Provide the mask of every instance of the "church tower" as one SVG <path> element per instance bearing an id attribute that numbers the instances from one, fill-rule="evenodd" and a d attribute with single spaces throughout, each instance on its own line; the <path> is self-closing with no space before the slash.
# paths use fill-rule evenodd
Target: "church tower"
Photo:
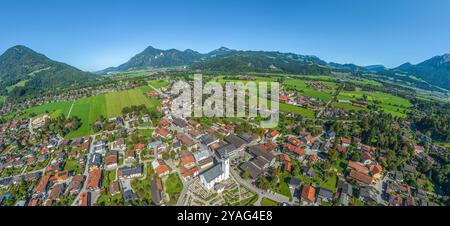
<path id="1" fill-rule="evenodd" d="M 230 171 L 230 162 L 229 158 L 226 158 L 222 164 L 223 164 L 222 166 L 224 174 L 224 178 L 226 181 L 229 177 Z"/>

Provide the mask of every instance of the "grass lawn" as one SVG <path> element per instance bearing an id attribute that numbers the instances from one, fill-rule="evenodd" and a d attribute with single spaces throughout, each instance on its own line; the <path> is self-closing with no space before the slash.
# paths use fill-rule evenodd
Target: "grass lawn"
<path id="1" fill-rule="evenodd" d="M 122 109 L 127 106 L 138 105 L 144 104 L 150 109 L 155 109 L 161 103 L 156 98 L 148 99 L 144 94 L 143 87 L 135 89 L 115 92 L 104 95 L 88 97 L 72 101 L 50 103 L 25 110 L 25 114 L 26 118 L 31 113 L 41 115 L 49 112 L 53 118 L 61 114 L 67 116 L 73 103 L 73 107 L 69 117 L 76 116 L 80 118 L 82 123 L 81 127 L 77 130 L 70 133 L 65 137 L 70 138 L 74 138 L 84 136 L 92 133 L 91 125 L 102 115 L 107 118 L 115 117 L 121 115 Z"/>
<path id="2" fill-rule="evenodd" d="M 336 168 L 339 173 L 343 174 L 346 169 L 346 168 L 348 164 L 348 160 L 346 160 L 342 158 L 338 159 L 334 166 Z"/>
<path id="3" fill-rule="evenodd" d="M 372 80 L 361 78 L 363 79 L 352 79 L 348 81 L 350 82 L 358 85 L 359 84 L 364 85 L 381 86 L 383 85 L 379 82 Z"/>
<path id="4" fill-rule="evenodd" d="M 74 171 L 77 172 L 79 167 L 78 166 L 78 162 L 77 160 L 72 158 L 68 158 L 66 161 L 66 162 L 64 166 L 64 170 L 66 170 L 70 172 Z"/>
<path id="5" fill-rule="evenodd" d="M 149 81 L 149 84 L 158 89 L 164 87 L 168 85 L 170 83 L 166 80 L 153 80 Z"/>
<path id="6" fill-rule="evenodd" d="M 293 114 L 301 115 L 301 116 L 309 118 L 313 118 L 315 116 L 315 112 L 309 109 L 308 109 L 301 107 L 287 104 L 283 103 L 279 103 L 280 110 L 284 112 L 289 112 Z"/>
<path id="7" fill-rule="evenodd" d="M 138 130 L 139 135 L 146 137 L 151 137 L 153 132 L 154 131 L 150 129 L 140 130 L 142 129 Z"/>
<path id="8" fill-rule="evenodd" d="M 351 104 L 335 102 L 332 103 L 333 106 L 341 108 L 346 110 L 353 111 L 351 110 L 359 111 L 357 110 L 361 111 L 360 110 L 366 111 L 370 111 L 369 109 L 361 107 L 351 105 Z"/>
<path id="9" fill-rule="evenodd" d="M 325 85 L 327 85 L 331 88 L 323 90 L 317 90 L 313 88 L 308 87 L 304 80 L 296 79 L 288 79 L 284 81 L 283 85 L 286 87 L 294 88 L 301 93 L 300 94 L 300 95 L 307 96 L 313 98 L 320 99 L 324 101 L 328 101 L 332 99 L 332 95 L 334 91 L 334 86 L 335 88 L 337 84 L 329 82 L 327 83 L 321 82 Z"/>
<path id="10" fill-rule="evenodd" d="M 292 195 L 288 185 L 286 181 L 290 177 L 288 173 L 287 172 L 283 172 L 279 174 L 278 179 L 279 177 L 279 182 L 277 186 L 275 187 L 274 187 L 273 191 L 285 196 L 289 198 L 290 199 L 292 199 Z"/>
<path id="11" fill-rule="evenodd" d="M 279 186 L 275 188 L 274 191 L 282 195 L 289 197 L 291 200 L 292 196 L 291 192 L 287 183 L 283 180 L 284 181 L 279 181 L 281 182 L 277 185 Z"/>
<path id="12" fill-rule="evenodd" d="M 363 206 L 365 205 L 364 202 L 354 197 L 353 198 L 352 196 L 351 201 L 350 203 L 355 206 Z"/>
<path id="13" fill-rule="evenodd" d="M 278 206 L 279 204 L 279 203 L 273 200 L 266 198 L 262 198 L 261 202 L 261 206 Z"/>
<path id="14" fill-rule="evenodd" d="M 46 113 L 51 113 L 57 111 L 62 114 L 67 115 L 69 111 L 73 101 L 67 101 L 63 102 L 59 102 L 51 103 L 39 106 L 38 106 L 25 110 L 25 115 L 27 118 L 29 114 L 32 113 L 36 114 L 37 115 L 42 115 Z"/>
<path id="15" fill-rule="evenodd" d="M 319 185 L 321 187 L 326 188 L 332 191 L 334 191 L 336 190 L 337 180 L 337 176 L 333 175 L 327 178 L 325 178 L 325 180 L 320 182 Z"/>
<path id="16" fill-rule="evenodd" d="M 105 101 L 105 96 L 95 96 L 93 97 L 85 98 L 75 101 L 73 108 L 70 114 L 70 117 L 75 116 L 79 117 L 81 119 L 82 123 L 81 127 L 77 130 L 73 132 L 68 134 L 67 137 L 72 138 L 83 136 L 92 133 L 91 124 L 97 120 L 101 115 L 106 116 Z"/>
<path id="17" fill-rule="evenodd" d="M 341 100 L 362 101 L 368 104 L 379 106 L 378 107 L 382 110 L 387 113 L 391 114 L 394 116 L 402 117 L 406 117 L 406 113 L 410 111 L 413 105 L 407 100 L 403 98 L 386 93 L 378 92 L 371 92 L 359 90 L 353 91 L 348 91 L 342 90 L 336 99 Z M 363 99 L 364 94 L 367 96 L 367 100 L 365 102 Z"/>
<path id="18" fill-rule="evenodd" d="M 182 182 L 178 175 L 179 174 L 173 173 L 168 176 L 168 177 L 165 181 L 165 182 L 164 186 L 165 190 L 169 196 L 170 199 L 169 204 L 172 205 L 176 204 L 176 203 L 181 192 L 182 192 L 183 186 Z"/>
<path id="19" fill-rule="evenodd" d="M 227 82 L 243 82 L 245 84 L 247 82 L 253 82 L 257 83 L 262 82 L 275 82 L 277 81 L 277 77 L 255 77 L 255 80 L 248 80 L 230 79 L 224 79 L 224 77 L 221 77 L 219 78 L 211 80 L 214 82 L 218 82 L 223 84 Z"/>
<path id="20" fill-rule="evenodd" d="M 140 70 L 136 71 L 124 72 L 116 74 L 109 74 L 104 76 L 108 77 L 110 76 L 119 77 L 124 77 L 129 78 L 138 77 L 142 77 L 147 76 L 152 74 L 152 72 L 147 71 L 143 70 Z"/>
<path id="21" fill-rule="evenodd" d="M 143 93 L 139 88 L 135 89 L 109 93 L 105 95 L 106 101 L 106 108 L 107 118 L 109 118 L 121 115 L 122 109 L 125 107 L 130 107 L 133 105 L 140 105 L 144 104 L 149 108 L 154 108 L 155 101 L 151 102 Z"/>

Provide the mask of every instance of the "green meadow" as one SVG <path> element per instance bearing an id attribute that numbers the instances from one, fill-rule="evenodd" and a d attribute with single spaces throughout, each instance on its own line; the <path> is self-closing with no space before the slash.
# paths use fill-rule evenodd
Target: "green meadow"
<path id="1" fill-rule="evenodd" d="M 335 89 L 337 86 L 337 84 L 332 82 L 320 82 L 325 85 L 326 85 L 330 88 L 329 89 L 321 90 L 317 90 L 308 86 L 305 82 L 304 80 L 294 79 L 289 79 L 284 81 L 283 85 L 288 88 L 293 88 L 297 90 L 300 94 L 300 95 L 307 96 L 313 98 L 320 99 L 327 102 L 331 100 Z"/>
<path id="2" fill-rule="evenodd" d="M 80 118 L 82 122 L 82 126 L 77 130 L 67 135 L 68 138 L 73 138 L 87 135 L 93 133 L 91 126 L 101 115 L 107 118 L 115 117 L 121 115 L 122 109 L 125 107 L 129 107 L 133 105 L 140 105 L 144 104 L 148 109 L 156 109 L 160 104 L 159 100 L 155 99 L 148 99 L 144 94 L 146 90 L 152 90 L 149 86 L 141 87 L 134 89 L 108 93 L 103 95 L 95 96 L 79 99 L 74 101 L 58 102 L 43 105 L 31 108 L 25 111 L 27 117 L 30 113 L 34 113 L 40 115 L 48 113 L 52 118 L 62 114 L 69 117 L 76 116 Z"/>
<path id="3" fill-rule="evenodd" d="M 106 117 L 110 118 L 116 116 L 121 115 L 122 109 L 125 107 L 129 107 L 133 105 L 140 105 L 144 104 L 150 109 L 151 107 L 155 107 L 153 103 L 144 95 L 140 88 L 135 89 L 109 93 L 105 95 L 106 103 Z"/>
<path id="4" fill-rule="evenodd" d="M 405 117 L 406 113 L 410 111 L 413 105 L 407 100 L 403 98 L 389 94 L 376 91 L 370 92 L 360 90 L 352 91 L 346 91 L 342 90 L 336 99 L 341 100 L 362 101 L 369 104 L 377 106 L 386 113 L 392 114 L 394 116 L 401 117 Z M 340 105 L 344 108 L 350 110 L 359 110 L 363 108 L 356 107 L 346 104 L 335 103 L 334 105 Z M 364 101 L 364 94 L 368 98 Z"/>
<path id="5" fill-rule="evenodd" d="M 279 105 L 281 111 L 285 112 L 289 112 L 293 114 L 300 115 L 307 118 L 311 118 L 315 116 L 315 112 L 309 109 L 297 106 L 287 104 L 283 103 L 280 102 Z"/>
<path id="6" fill-rule="evenodd" d="M 24 87 L 26 83 L 28 80 L 24 80 L 22 81 L 21 81 L 11 86 L 9 86 L 6 88 L 8 92 L 10 92 L 16 87 Z"/>
<path id="7" fill-rule="evenodd" d="M 64 114 L 66 117 L 69 112 L 70 109 L 73 102 L 74 101 L 65 101 L 63 102 L 56 102 L 43 105 L 34 107 L 26 110 L 25 111 L 26 116 L 27 116 L 31 113 L 33 113 L 37 115 L 50 114 L 53 116 L 57 116 L 59 114 Z"/>
<path id="8" fill-rule="evenodd" d="M 166 80 L 152 80 L 148 82 L 148 83 L 157 89 L 167 86 L 170 83 Z"/>

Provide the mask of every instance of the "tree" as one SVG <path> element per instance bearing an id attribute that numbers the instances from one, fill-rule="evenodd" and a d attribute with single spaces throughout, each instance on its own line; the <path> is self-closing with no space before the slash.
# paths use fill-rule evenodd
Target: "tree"
<path id="1" fill-rule="evenodd" d="M 339 154 L 337 150 L 333 148 L 334 149 L 329 150 L 328 154 L 329 160 L 333 163 L 335 163 L 337 161 Z"/>
<path id="2" fill-rule="evenodd" d="M 250 174 L 246 171 L 242 174 L 242 178 L 246 180 L 248 180 L 250 176 Z"/>
<path id="3" fill-rule="evenodd" d="M 351 158 L 352 161 L 356 162 L 360 160 L 361 156 L 362 155 L 358 152 L 357 152 L 353 153 L 353 154 Z"/>
<path id="4" fill-rule="evenodd" d="M 256 181 L 258 187 L 263 190 L 267 190 L 270 189 L 271 185 L 270 187 L 270 183 L 266 177 L 260 177 L 257 181 L 257 183 Z"/>
<path id="5" fill-rule="evenodd" d="M 166 152 L 162 154 L 163 159 L 167 161 L 168 160 L 170 159 L 170 155 Z"/>

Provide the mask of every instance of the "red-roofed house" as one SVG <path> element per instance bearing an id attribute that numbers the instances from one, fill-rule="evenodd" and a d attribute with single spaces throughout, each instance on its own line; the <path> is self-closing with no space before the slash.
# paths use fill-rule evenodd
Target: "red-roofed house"
<path id="1" fill-rule="evenodd" d="M 184 178 L 187 179 L 188 179 L 198 176 L 199 172 L 199 171 L 198 167 L 193 167 L 189 169 L 184 168 L 186 167 L 181 167 L 181 172 Z"/>
<path id="2" fill-rule="evenodd" d="M 164 128 L 156 128 L 153 135 L 157 137 L 159 136 L 160 137 L 164 139 L 170 139 L 172 136 L 169 130 L 170 129 Z"/>
<path id="3" fill-rule="evenodd" d="M 375 179 L 377 179 L 381 178 L 382 169 L 381 165 L 380 165 L 376 163 L 377 164 L 371 164 L 369 167 L 369 169 L 372 175 Z"/>
<path id="4" fill-rule="evenodd" d="M 170 167 L 166 164 L 164 160 L 160 159 L 156 160 L 155 159 L 152 163 L 152 166 L 155 171 L 158 175 L 160 177 L 162 177 L 169 174 L 170 172 Z"/>
<path id="5" fill-rule="evenodd" d="M 307 202 L 314 203 L 315 199 L 315 188 L 312 186 L 304 186 L 302 187 L 301 196 L 301 200 Z"/>
<path id="6" fill-rule="evenodd" d="M 285 162 L 284 165 L 284 169 L 285 171 L 290 173 L 292 170 L 292 166 L 291 162 Z"/>
<path id="7" fill-rule="evenodd" d="M 280 95 L 282 96 L 279 96 L 279 102 L 288 102 L 289 101 L 289 97 L 284 95 Z"/>
<path id="8" fill-rule="evenodd" d="M 274 130 L 271 131 L 266 135 L 268 139 L 271 139 L 272 141 L 277 139 L 279 136 L 279 135 L 278 131 Z"/>
<path id="9" fill-rule="evenodd" d="M 349 179 L 347 180 L 353 181 L 360 185 L 370 185 L 373 181 L 374 178 L 371 176 L 362 172 L 359 172 L 355 170 L 351 170 L 347 178 Z"/>
<path id="10" fill-rule="evenodd" d="M 415 145 L 414 144 L 414 149 L 416 153 L 416 154 L 421 153 L 425 151 L 425 148 L 423 146 Z"/>
<path id="11" fill-rule="evenodd" d="M 138 154 L 139 153 L 143 150 L 144 150 L 145 146 L 144 144 L 139 143 L 135 145 L 135 150 Z"/>
<path id="12" fill-rule="evenodd" d="M 340 140 L 342 145 L 346 147 L 350 146 L 351 144 L 351 140 L 347 138 L 341 137 Z"/>
<path id="13" fill-rule="evenodd" d="M 348 163 L 348 168 L 352 170 L 355 170 L 359 172 L 366 173 L 366 175 L 369 171 L 369 169 L 361 164 L 362 163 L 350 161 Z"/>
<path id="14" fill-rule="evenodd" d="M 364 145 L 362 147 L 361 145 L 361 150 L 368 152 L 374 152 L 376 151 L 376 147 Z"/>
<path id="15" fill-rule="evenodd" d="M 298 147 L 302 147 L 306 144 L 304 142 L 300 141 L 301 140 L 294 138 L 296 137 L 289 137 L 288 139 L 289 143 Z"/>
<path id="16" fill-rule="evenodd" d="M 284 143 L 283 146 L 284 150 L 287 151 L 291 152 L 296 155 L 300 157 L 304 156 L 305 155 L 305 151 L 301 149 L 300 148 L 288 143 Z"/>
<path id="17" fill-rule="evenodd" d="M 89 173 L 87 183 L 87 189 L 90 190 L 99 190 L 100 186 L 101 177 L 102 175 L 102 171 L 99 169 L 98 168 L 91 170 Z"/>
<path id="18" fill-rule="evenodd" d="M 195 159 L 192 153 L 186 150 L 180 150 L 179 154 L 180 154 L 181 161 L 183 166 L 184 167 L 188 169 L 189 169 L 195 166 Z"/>

